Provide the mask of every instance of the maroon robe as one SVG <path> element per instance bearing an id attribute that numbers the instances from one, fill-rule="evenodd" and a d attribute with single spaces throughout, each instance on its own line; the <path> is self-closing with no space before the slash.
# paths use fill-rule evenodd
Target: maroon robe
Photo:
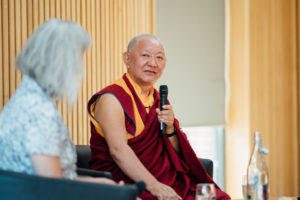
<path id="1" fill-rule="evenodd" d="M 228 195 L 219 188 L 209 176 L 190 145 L 185 134 L 181 130 L 177 118 L 174 123 L 177 131 L 177 135 L 181 152 L 179 156 L 175 151 L 166 135 L 161 134 L 160 129 L 160 125 L 155 108 L 159 108 L 159 102 L 160 98 L 157 89 L 154 93 L 155 101 L 148 114 L 129 81 L 124 74 L 123 78 L 134 97 L 135 102 L 133 102 L 129 95 L 125 92 L 123 88 L 118 85 L 110 85 L 94 95 L 90 100 L 88 104 L 88 108 L 89 114 L 91 105 L 99 95 L 106 93 L 110 93 L 114 94 L 121 104 L 124 110 L 126 131 L 134 136 L 135 132 L 135 125 L 133 107 L 133 103 L 136 103 L 145 127 L 141 134 L 127 141 L 129 145 L 143 164 L 156 179 L 162 183 L 170 186 L 184 199 L 190 200 L 195 200 L 195 187 L 197 183 L 214 183 L 216 187 L 216 199 L 231 199 Z M 91 157 L 89 161 L 92 170 L 110 171 L 115 181 L 123 180 L 127 183 L 135 182 L 127 176 L 118 166 L 111 157 L 108 146 L 105 140 L 96 130 L 91 122 L 91 137 L 90 141 L 91 149 Z M 147 200 L 158 199 L 146 191 L 139 196 L 143 199 Z"/>

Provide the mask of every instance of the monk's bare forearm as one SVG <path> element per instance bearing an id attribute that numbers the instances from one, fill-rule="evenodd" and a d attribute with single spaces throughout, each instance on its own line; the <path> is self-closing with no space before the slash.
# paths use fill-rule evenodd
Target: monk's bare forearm
<path id="1" fill-rule="evenodd" d="M 151 187 L 157 183 L 158 182 L 156 179 L 144 166 L 133 151 L 128 145 L 124 145 L 123 147 L 118 147 L 118 149 L 110 150 L 113 159 L 126 175 L 127 175 L 133 180 L 137 182 L 137 181 L 141 181 L 145 182 L 147 190 L 151 190 Z"/>

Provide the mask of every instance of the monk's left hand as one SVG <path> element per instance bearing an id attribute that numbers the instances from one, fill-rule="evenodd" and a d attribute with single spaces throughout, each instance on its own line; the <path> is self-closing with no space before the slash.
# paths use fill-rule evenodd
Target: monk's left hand
<path id="1" fill-rule="evenodd" d="M 171 105 L 164 105 L 163 108 L 164 110 L 161 111 L 158 107 L 156 110 L 158 117 L 159 122 L 162 122 L 166 124 L 167 126 L 166 130 L 167 134 L 174 132 L 174 114 L 173 109 Z"/>

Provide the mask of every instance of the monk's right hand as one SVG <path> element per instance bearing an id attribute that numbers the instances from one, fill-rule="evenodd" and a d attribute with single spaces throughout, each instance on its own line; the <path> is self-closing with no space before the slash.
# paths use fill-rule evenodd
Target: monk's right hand
<path id="1" fill-rule="evenodd" d="M 159 182 L 157 182 L 157 183 L 153 185 L 146 189 L 150 192 L 150 193 L 158 198 L 158 200 L 182 200 L 182 199 L 172 188 L 167 185 L 163 184 Z"/>

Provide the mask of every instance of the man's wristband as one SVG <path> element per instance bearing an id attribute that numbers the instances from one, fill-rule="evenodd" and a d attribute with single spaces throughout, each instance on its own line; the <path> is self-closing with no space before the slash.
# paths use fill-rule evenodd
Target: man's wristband
<path id="1" fill-rule="evenodd" d="M 176 128 L 174 128 L 174 132 L 170 133 L 171 134 L 167 134 L 166 133 L 167 137 L 171 137 L 177 134 L 177 132 Z"/>

